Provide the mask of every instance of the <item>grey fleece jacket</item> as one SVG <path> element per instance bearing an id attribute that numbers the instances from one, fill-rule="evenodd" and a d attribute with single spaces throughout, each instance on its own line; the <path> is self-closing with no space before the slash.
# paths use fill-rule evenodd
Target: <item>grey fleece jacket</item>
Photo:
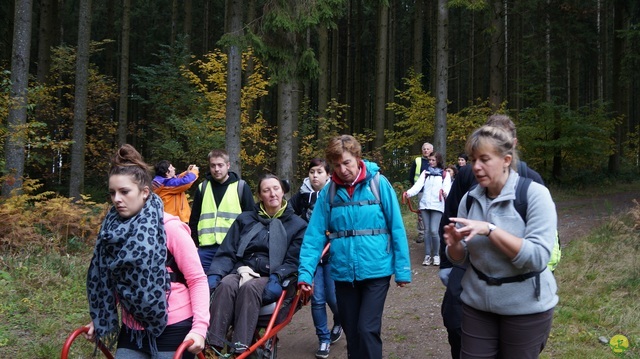
<path id="1" fill-rule="evenodd" d="M 459 264 L 469 261 L 480 271 L 490 277 L 503 278 L 536 271 L 543 271 L 540 275 L 540 298 L 535 297 L 535 276 L 522 282 L 506 283 L 499 286 L 491 286 L 479 278 L 470 265 L 463 276 L 461 300 L 466 304 L 476 309 L 503 315 L 523 315 L 543 312 L 554 307 L 558 301 L 556 281 L 552 273 L 546 268 L 554 245 L 557 226 L 557 217 L 555 205 L 547 188 L 535 182 L 531 183 L 527 195 L 528 204 L 526 225 L 514 207 L 515 191 L 519 176 L 515 171 L 511 170 L 508 179 L 499 196 L 487 207 L 486 188 L 478 186 L 470 191 L 462 198 L 458 211 L 458 217 L 491 222 L 499 228 L 523 239 L 523 244 L 519 253 L 511 260 L 501 251 L 492 244 L 487 236 L 477 235 L 466 242 L 466 249 L 464 259 L 452 263 Z M 474 197 L 473 204 L 467 214 L 466 196 Z M 447 250 L 447 257 L 451 259 Z"/>

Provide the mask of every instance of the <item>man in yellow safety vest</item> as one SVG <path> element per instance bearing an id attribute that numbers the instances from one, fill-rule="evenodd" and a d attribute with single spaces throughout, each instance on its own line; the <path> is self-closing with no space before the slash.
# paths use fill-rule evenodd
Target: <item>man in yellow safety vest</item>
<path id="1" fill-rule="evenodd" d="M 229 156 L 225 150 L 215 149 L 208 154 L 209 172 L 205 175 L 205 179 L 197 188 L 194 199 L 189 224 L 191 231 L 191 235 L 198 249 L 201 263 L 205 272 L 209 267 L 214 256 L 232 224 L 241 212 L 252 210 L 255 204 L 249 185 L 234 172 L 230 171 L 230 165 Z"/>

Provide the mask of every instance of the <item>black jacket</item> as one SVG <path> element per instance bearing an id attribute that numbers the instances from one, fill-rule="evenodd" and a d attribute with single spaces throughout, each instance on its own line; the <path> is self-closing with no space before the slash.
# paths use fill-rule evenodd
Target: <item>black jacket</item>
<path id="1" fill-rule="evenodd" d="M 259 204 L 251 211 L 242 213 L 231 226 L 228 233 L 213 259 L 207 275 L 219 275 L 223 277 L 231 273 L 235 273 L 240 266 L 248 266 L 262 276 L 269 276 L 269 233 L 268 226 L 264 227 L 248 244 L 241 258 L 236 255 L 242 238 L 250 232 L 252 227 L 260 222 L 258 216 Z M 301 244 L 307 224 L 303 219 L 296 215 L 289 204 L 280 218 L 287 235 L 287 251 L 282 263 L 274 272 L 279 278 L 281 282 L 286 278 L 297 274 Z"/>

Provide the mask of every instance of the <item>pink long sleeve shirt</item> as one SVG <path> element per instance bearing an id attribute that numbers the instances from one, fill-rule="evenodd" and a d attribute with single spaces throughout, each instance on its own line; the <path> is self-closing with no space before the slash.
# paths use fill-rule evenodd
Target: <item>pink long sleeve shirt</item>
<path id="1" fill-rule="evenodd" d="M 165 230 L 167 235 L 167 247 L 174 257 L 178 267 L 186 279 L 187 285 L 176 282 L 171 282 L 171 291 L 168 295 L 168 326 L 184 320 L 193 317 L 191 332 L 206 337 L 210 317 L 209 310 L 209 290 L 206 276 L 201 265 L 195 245 L 190 235 L 190 230 L 187 224 L 181 222 L 180 218 L 165 212 L 164 217 Z M 128 320 L 129 316 L 123 314 L 123 320 L 128 327 L 136 329 L 141 329 L 137 323 L 132 323 Z"/>

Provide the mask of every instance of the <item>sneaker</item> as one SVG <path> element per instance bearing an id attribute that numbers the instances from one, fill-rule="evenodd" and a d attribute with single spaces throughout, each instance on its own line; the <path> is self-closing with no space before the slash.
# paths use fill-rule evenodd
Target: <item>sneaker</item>
<path id="1" fill-rule="evenodd" d="M 341 326 L 339 325 L 334 325 L 331 331 L 330 338 L 331 344 L 335 343 L 336 342 L 341 338 L 343 330 Z"/>
<path id="2" fill-rule="evenodd" d="M 431 256 L 427 255 L 426 255 L 422 264 L 423 266 L 427 266 L 431 264 Z"/>
<path id="3" fill-rule="evenodd" d="M 434 256 L 433 259 L 433 265 L 435 266 L 439 266 L 440 264 L 440 257 L 438 256 Z"/>
<path id="4" fill-rule="evenodd" d="M 321 359 L 325 359 L 329 357 L 330 347 L 330 343 L 323 342 L 322 344 L 321 342 L 318 350 L 315 355 L 317 359 L 318 358 Z"/>

